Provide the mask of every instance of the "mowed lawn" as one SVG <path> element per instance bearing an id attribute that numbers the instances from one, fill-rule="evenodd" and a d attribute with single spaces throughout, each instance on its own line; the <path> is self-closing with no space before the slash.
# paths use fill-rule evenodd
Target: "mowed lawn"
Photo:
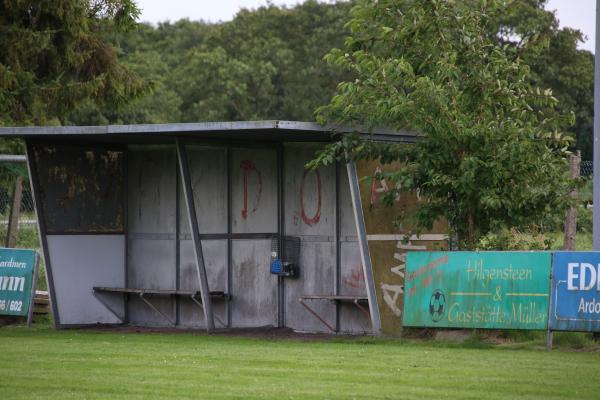
<path id="1" fill-rule="evenodd" d="M 0 328 L 0 399 L 27 398 L 81 399 L 92 398 L 174 399 L 217 399 L 221 398 L 268 399 L 401 399 L 443 398 L 498 399 L 514 398 L 531 399 L 599 399 L 600 354 L 596 352 L 554 351 L 514 349 L 504 347 L 484 348 L 469 348 L 425 342 L 369 339 L 298 340 L 292 339 L 274 340 L 195 334 L 122 333 L 83 331 L 55 331 L 47 327 L 28 330 L 23 327 Z"/>

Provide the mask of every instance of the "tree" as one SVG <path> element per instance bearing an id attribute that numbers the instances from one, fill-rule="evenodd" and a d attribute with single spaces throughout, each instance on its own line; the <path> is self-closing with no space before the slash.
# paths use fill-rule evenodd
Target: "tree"
<path id="1" fill-rule="evenodd" d="M 62 124 L 70 110 L 88 99 L 98 103 L 121 103 L 143 92 L 144 86 L 140 78 L 119 63 L 117 49 L 102 38 L 107 32 L 127 30 L 135 25 L 139 11 L 132 0 L 62 0 L 58 1 L 16 0 L 0 1 L 0 125 Z"/>
<path id="2" fill-rule="evenodd" d="M 123 50 L 119 60 L 152 84 L 152 90 L 128 105 L 103 104 L 87 101 L 72 111 L 67 118 L 69 124 L 128 123 L 264 119 L 312 120 L 315 108 L 328 102 L 333 94 L 338 81 L 345 77 L 340 70 L 324 62 L 322 57 L 333 47 L 341 46 L 348 31 L 344 26 L 348 19 L 349 2 L 327 4 L 310 0 L 292 8 L 279 7 L 269 4 L 254 10 L 241 10 L 232 21 L 215 24 L 198 21 L 181 20 L 174 23 L 161 23 L 156 27 L 142 23 L 132 32 L 106 35 L 106 39 Z M 160 73 L 155 69 L 154 65 L 160 66 Z"/>
<path id="3" fill-rule="evenodd" d="M 478 2 L 477 8 L 463 2 L 443 0 L 383 0 L 376 2 L 362 1 L 352 10 L 351 33 L 344 50 L 335 49 L 327 56 L 327 60 L 354 74 L 355 80 L 341 82 L 330 104 L 318 109 L 319 121 L 374 127 L 379 126 L 412 130 L 422 135 L 414 146 L 381 144 L 347 135 L 321 153 L 311 165 L 328 164 L 337 158 L 370 159 L 380 158 L 382 162 L 398 162 L 400 167 L 385 177 L 397 182 L 397 188 L 389 191 L 387 199 L 393 198 L 398 190 L 419 190 L 426 198 L 414 219 L 418 229 L 429 228 L 437 218 L 446 218 L 462 246 L 469 248 L 488 232 L 504 227 L 527 227 L 540 222 L 546 214 L 563 210 L 566 194 L 566 151 L 571 139 L 562 132 L 570 116 L 564 117 L 555 112 L 557 101 L 550 91 L 532 87 L 530 83 L 530 70 L 510 46 L 500 46 L 485 30 L 501 8 L 499 2 L 492 0 Z"/>
<path id="4" fill-rule="evenodd" d="M 594 56 L 589 51 L 577 49 L 577 45 L 585 39 L 580 31 L 569 28 L 560 28 L 555 14 L 545 9 L 548 0 L 513 0 L 506 3 L 489 23 L 487 29 L 492 38 L 503 45 L 507 44 L 515 49 L 516 53 L 531 70 L 530 78 L 533 85 L 552 89 L 554 95 L 559 101 L 557 111 L 566 114 L 573 112 L 575 116 L 575 123 L 567 129 L 575 138 L 574 147 L 582 151 L 583 159 L 591 160 L 592 156 Z"/>
<path id="5" fill-rule="evenodd" d="M 275 72 L 275 68 L 269 61 L 253 60 L 242 61 L 229 57 L 223 48 L 217 48 L 211 51 L 191 50 L 188 56 L 189 59 L 174 71 L 172 81 L 183 102 L 181 106 L 184 121 L 247 120 L 261 119 L 261 115 L 268 114 L 275 95 L 272 77 Z"/>

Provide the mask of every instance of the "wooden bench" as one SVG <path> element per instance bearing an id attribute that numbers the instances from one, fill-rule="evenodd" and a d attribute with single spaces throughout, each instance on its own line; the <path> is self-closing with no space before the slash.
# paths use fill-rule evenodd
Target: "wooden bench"
<path id="1" fill-rule="evenodd" d="M 136 295 L 155 312 L 167 320 L 171 325 L 175 326 L 176 322 L 157 308 L 150 300 L 147 296 L 176 296 L 190 299 L 203 309 L 200 291 L 181 290 L 161 289 L 128 288 L 116 287 L 96 287 L 93 287 L 93 294 L 106 308 L 122 322 L 124 322 L 125 317 L 121 315 L 103 299 L 100 293 L 109 294 Z M 210 294 L 212 300 L 231 301 L 231 295 L 221 291 L 211 291 Z M 227 326 L 224 323 L 216 318 L 222 325 Z"/>
<path id="2" fill-rule="evenodd" d="M 332 295 L 303 295 L 298 300 L 302 306 L 303 306 L 316 318 L 328 328 L 331 332 L 335 333 L 336 329 L 332 326 L 312 308 L 306 303 L 306 300 L 313 300 L 328 301 L 335 304 L 346 303 L 350 303 L 355 305 L 367 318 L 370 323 L 370 311 L 364 307 L 365 303 L 368 307 L 368 297 L 356 296 Z"/>

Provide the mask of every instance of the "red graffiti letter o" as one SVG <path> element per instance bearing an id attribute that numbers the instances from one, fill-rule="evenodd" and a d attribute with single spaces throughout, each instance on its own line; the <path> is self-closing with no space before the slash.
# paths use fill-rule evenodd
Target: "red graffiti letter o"
<path id="1" fill-rule="evenodd" d="M 300 191 L 301 217 L 304 223 L 310 226 L 317 224 L 320 220 L 321 208 L 321 180 L 319 171 L 317 170 L 314 171 L 316 179 L 317 185 L 317 209 L 312 217 L 308 217 L 305 211 L 304 202 L 304 187 L 305 183 L 309 170 L 304 170 Z"/>

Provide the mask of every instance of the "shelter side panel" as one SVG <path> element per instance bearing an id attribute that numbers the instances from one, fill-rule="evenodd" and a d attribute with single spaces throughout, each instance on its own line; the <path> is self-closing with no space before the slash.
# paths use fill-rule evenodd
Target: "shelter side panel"
<path id="1" fill-rule="evenodd" d="M 202 246 L 209 287 L 210 291 L 218 291 L 227 292 L 227 240 L 202 240 Z M 193 244 L 192 240 L 182 240 L 180 243 L 180 259 L 179 278 L 181 290 L 189 290 L 200 291 L 200 286 Z M 182 297 L 179 304 L 179 318 L 181 326 L 204 328 L 206 324 L 202 308 L 191 299 Z M 227 327 L 227 309 L 225 301 L 217 301 L 213 300 L 213 311 L 215 318 L 215 324 L 217 328 Z"/>
<path id="2" fill-rule="evenodd" d="M 124 186 L 124 147 L 114 145 L 85 144 L 77 145 L 33 142 L 32 150 L 38 185 L 39 201 L 47 234 L 95 233 L 99 234 L 114 233 L 124 233 L 124 224 L 123 190 Z"/>
<path id="3" fill-rule="evenodd" d="M 232 240 L 232 280 L 231 284 L 232 292 L 231 311 L 232 327 L 252 327 L 277 326 L 278 316 L 278 281 L 276 276 L 270 274 L 270 255 L 271 239 L 244 240 Z"/>
<path id="4" fill-rule="evenodd" d="M 130 146 L 128 156 L 128 260 L 127 285 L 132 288 L 176 290 L 177 279 L 176 268 L 176 185 L 177 173 L 176 154 L 173 146 Z M 176 318 L 174 298 L 167 296 L 146 296 L 148 301 L 169 319 L 161 315 L 136 296 L 130 296 L 128 304 L 129 320 L 134 324 L 160 326 L 170 325 Z"/>
<path id="5" fill-rule="evenodd" d="M 96 286 L 115 287 L 123 287 L 125 283 L 125 267 L 124 263 L 125 239 L 123 235 L 48 235 L 47 239 L 50 259 L 54 280 L 56 302 L 61 324 L 66 325 L 74 324 L 121 323 L 94 295 L 92 288 Z M 104 300 L 121 316 L 124 312 L 124 301 L 122 296 L 105 296 Z"/>
<path id="6" fill-rule="evenodd" d="M 232 211 L 232 229 L 234 233 L 272 233 L 277 232 L 278 228 L 277 218 L 278 214 L 277 199 L 277 171 L 278 167 L 276 149 L 249 148 L 251 149 L 232 149 L 231 156 L 232 190 L 231 195 Z"/>

